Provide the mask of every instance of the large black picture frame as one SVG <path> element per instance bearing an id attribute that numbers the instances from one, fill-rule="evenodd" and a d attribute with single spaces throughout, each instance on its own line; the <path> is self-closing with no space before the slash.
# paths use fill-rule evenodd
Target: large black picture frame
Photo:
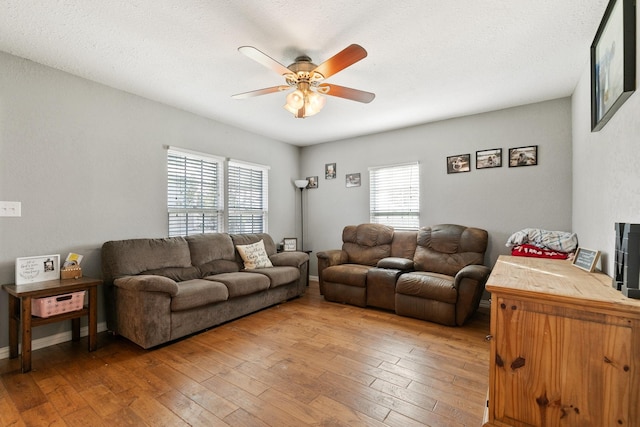
<path id="1" fill-rule="evenodd" d="M 636 11 L 635 0 L 610 0 L 591 47 L 591 132 L 600 131 L 635 90 L 636 62 Z"/>

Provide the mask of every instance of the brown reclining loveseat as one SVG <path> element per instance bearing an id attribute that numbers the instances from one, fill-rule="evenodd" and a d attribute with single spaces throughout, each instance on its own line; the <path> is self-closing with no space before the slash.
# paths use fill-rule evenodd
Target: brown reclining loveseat
<path id="1" fill-rule="evenodd" d="M 396 231 L 391 227 L 378 224 L 362 224 L 344 227 L 342 248 L 317 253 L 320 291 L 328 301 L 344 303 L 365 307 L 372 306 L 394 311 L 398 314 L 448 325 L 463 325 L 478 308 L 490 270 L 483 263 L 488 241 L 488 233 L 481 229 L 451 224 L 444 224 L 421 228 L 417 231 Z"/>

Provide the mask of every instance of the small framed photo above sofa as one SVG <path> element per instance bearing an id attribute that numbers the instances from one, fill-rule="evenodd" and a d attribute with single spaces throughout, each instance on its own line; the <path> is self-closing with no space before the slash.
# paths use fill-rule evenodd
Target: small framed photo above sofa
<path id="1" fill-rule="evenodd" d="M 519 147 L 509 149 L 509 167 L 530 166 L 538 164 L 538 145 L 533 146 Z"/>
<path id="2" fill-rule="evenodd" d="M 310 177 L 306 177 L 306 178 L 308 182 L 307 189 L 314 189 L 318 188 L 318 176 L 308 176 Z"/>
<path id="3" fill-rule="evenodd" d="M 470 172 L 470 154 L 459 154 L 461 155 L 449 156 L 447 158 L 447 173 L 450 174 L 455 173 Z"/>
<path id="4" fill-rule="evenodd" d="M 284 238 L 283 241 L 283 251 L 288 252 L 292 252 L 297 251 L 297 238 Z"/>
<path id="5" fill-rule="evenodd" d="M 496 149 L 491 149 L 479 151 L 476 151 L 476 169 L 482 169 L 489 168 L 502 167 L 502 151 L 501 147 Z"/>

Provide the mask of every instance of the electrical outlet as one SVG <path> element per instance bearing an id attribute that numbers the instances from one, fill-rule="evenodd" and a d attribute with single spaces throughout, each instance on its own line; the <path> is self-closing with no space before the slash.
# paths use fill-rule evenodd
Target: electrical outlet
<path id="1" fill-rule="evenodd" d="M 21 217 L 21 202 L 9 201 L 0 201 L 0 217 Z"/>

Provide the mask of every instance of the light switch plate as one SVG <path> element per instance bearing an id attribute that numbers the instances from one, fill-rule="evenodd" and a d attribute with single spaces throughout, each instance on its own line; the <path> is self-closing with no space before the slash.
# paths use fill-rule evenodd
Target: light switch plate
<path id="1" fill-rule="evenodd" d="M 11 201 L 0 201 L 0 217 L 21 217 L 21 202 Z"/>

